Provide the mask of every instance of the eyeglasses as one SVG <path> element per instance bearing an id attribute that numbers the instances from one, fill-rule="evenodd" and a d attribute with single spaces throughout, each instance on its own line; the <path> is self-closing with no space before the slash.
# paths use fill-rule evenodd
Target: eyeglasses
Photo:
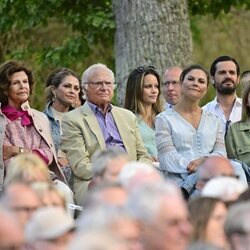
<path id="1" fill-rule="evenodd" d="M 181 83 L 178 81 L 167 81 L 161 84 L 164 86 L 170 86 L 168 85 L 172 84 L 172 86 L 177 86 Z"/>
<path id="2" fill-rule="evenodd" d="M 156 67 L 152 65 L 142 65 L 136 68 L 136 70 L 140 73 L 141 73 L 152 70 L 155 71 L 156 71 Z"/>
<path id="3" fill-rule="evenodd" d="M 104 85 L 108 88 L 113 88 L 114 86 L 115 85 L 111 82 L 105 81 L 98 81 L 96 82 L 85 82 L 85 84 L 87 84 L 93 88 L 98 89 L 104 86 L 102 85 Z"/>

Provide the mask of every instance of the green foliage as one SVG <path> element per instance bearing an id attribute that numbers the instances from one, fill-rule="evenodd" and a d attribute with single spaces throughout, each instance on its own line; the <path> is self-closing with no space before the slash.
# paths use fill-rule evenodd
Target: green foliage
<path id="1" fill-rule="evenodd" d="M 249 9 L 250 7 L 250 0 L 188 0 L 189 9 L 191 14 L 194 15 L 200 15 L 213 14 L 214 17 L 217 17 L 221 12 L 228 13 L 232 8 L 232 7 L 236 8 L 240 8 L 245 7 L 243 8 Z"/>
<path id="2" fill-rule="evenodd" d="M 90 46 L 95 43 L 101 40 L 105 42 L 113 42 L 114 24 L 111 1 L 79 0 L 42 0 L 2 0 L 0 3 L 0 34 L 3 34 L 3 40 L 11 40 L 14 36 L 25 37 L 25 41 L 21 41 L 23 46 L 16 51 L 10 52 L 10 57 L 19 57 L 22 53 L 22 57 L 26 55 L 28 57 L 38 49 L 37 44 L 32 37 L 34 30 L 42 27 L 46 27 L 53 21 L 69 27 L 69 32 L 67 37 L 55 44 L 51 45 L 42 44 L 41 49 L 37 55 L 38 62 L 46 65 L 57 66 L 63 61 L 65 65 L 71 64 L 68 62 L 70 57 L 76 60 L 86 56 L 90 53 Z"/>
<path id="3" fill-rule="evenodd" d="M 24 61 L 34 72 L 37 83 L 35 91 L 36 95 L 33 97 L 34 107 L 43 108 L 43 100 L 44 86 L 42 83 L 52 69 L 62 66 L 71 68 L 77 71 L 80 67 L 81 73 L 84 65 L 88 63 L 88 58 L 91 54 L 95 55 L 95 60 L 104 61 L 110 52 L 109 46 L 113 48 L 114 32 L 115 27 L 111 1 L 105 0 L 100 1 L 98 0 L 0 0 L 0 60 L 18 59 Z M 96 55 L 95 51 L 101 42 L 106 49 L 106 54 Z M 112 64 L 114 64 L 114 59 L 112 58 Z"/>

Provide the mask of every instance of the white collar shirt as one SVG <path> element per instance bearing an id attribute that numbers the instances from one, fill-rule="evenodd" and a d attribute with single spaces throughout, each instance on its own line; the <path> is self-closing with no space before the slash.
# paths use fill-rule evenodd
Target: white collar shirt
<path id="1" fill-rule="evenodd" d="M 233 123 L 241 120 L 242 106 L 242 99 L 238 97 L 237 96 L 232 109 L 228 121 L 227 120 L 223 110 L 220 104 L 217 100 L 217 97 L 215 97 L 215 99 L 204 106 L 203 105 L 203 109 L 210 112 L 214 114 L 221 120 L 224 130 L 226 130 L 226 125 L 229 120 L 231 124 L 232 123 Z"/>

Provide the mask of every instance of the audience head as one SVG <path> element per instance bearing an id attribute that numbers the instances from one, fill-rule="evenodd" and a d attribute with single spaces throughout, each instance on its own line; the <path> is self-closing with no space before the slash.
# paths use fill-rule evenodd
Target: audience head
<path id="1" fill-rule="evenodd" d="M 212 81 L 214 88 L 215 86 L 216 91 L 222 95 L 231 95 L 235 93 L 238 83 L 239 85 L 240 68 L 238 62 L 233 58 L 229 56 L 221 56 L 217 58 L 216 58 L 211 65 L 210 69 L 210 73 L 212 77 Z"/>
<path id="2" fill-rule="evenodd" d="M 153 184 L 153 183 L 142 185 L 134 190 L 129 197 L 127 207 L 133 217 L 137 219 L 142 229 L 142 240 L 144 245 L 144 249 L 149 250 L 157 249 L 172 250 L 185 250 L 188 244 L 191 231 L 191 226 L 188 220 L 188 212 L 185 201 L 183 199 L 180 191 L 172 182 L 163 183 Z"/>
<path id="3" fill-rule="evenodd" d="M 194 199 L 189 202 L 190 219 L 193 226 L 192 241 L 197 242 L 195 241 L 200 241 L 212 244 L 219 247 L 223 249 L 226 247 L 226 237 L 224 233 L 224 225 L 227 213 L 227 208 L 223 201 L 219 199 L 215 198 L 203 197 L 199 197 Z"/>
<path id="4" fill-rule="evenodd" d="M 50 182 L 48 166 L 45 163 L 40 157 L 35 154 L 29 153 L 24 153 L 16 156 L 12 158 L 11 159 L 6 172 L 5 183 L 5 185 L 9 185 L 10 183 L 17 182 L 23 182 L 28 184 L 37 181 L 46 182 Z"/>
<path id="5" fill-rule="evenodd" d="M 55 70 L 49 75 L 49 76 L 46 83 L 47 91 L 46 90 L 47 93 L 46 98 L 47 102 L 52 101 L 56 101 L 66 106 L 74 106 L 75 105 L 80 92 L 81 92 L 81 86 L 80 82 L 81 82 L 80 78 L 75 72 L 70 69 L 66 68 L 60 68 Z"/>
<path id="6" fill-rule="evenodd" d="M 164 179 L 156 169 L 152 166 L 145 163 L 139 162 L 129 162 L 124 166 L 119 175 L 119 180 L 122 184 L 128 191 L 132 191 L 133 190 L 137 187 L 143 184 L 148 183 L 162 182 L 165 180 Z"/>
<path id="7" fill-rule="evenodd" d="M 98 185 L 87 193 L 87 194 L 83 201 L 83 207 L 85 208 L 90 207 L 90 208 L 94 207 L 103 206 L 105 205 L 123 207 L 125 204 L 127 200 L 127 195 L 128 197 L 127 191 L 123 188 L 121 184 L 117 183 L 107 183 L 103 182 Z"/>
<path id="8" fill-rule="evenodd" d="M 209 73 L 200 65 L 196 64 L 188 66 L 184 69 L 183 70 L 180 76 L 180 83 L 183 84 L 183 82 L 189 73 L 194 70 L 199 70 L 203 72 L 205 76 L 204 77 L 206 85 L 208 86 L 209 82 Z"/>
<path id="9" fill-rule="evenodd" d="M 194 101 L 196 102 L 201 100 L 203 98 L 207 91 L 209 82 L 209 76 L 207 72 L 202 66 L 198 65 L 193 65 L 189 66 L 183 70 L 180 76 L 181 92 L 182 98 Z"/>
<path id="10" fill-rule="evenodd" d="M 105 231 L 101 230 L 102 231 L 85 231 L 77 234 L 73 239 L 70 244 L 68 248 L 68 250 L 77 250 L 81 249 L 88 250 L 98 250 L 96 249 L 105 250 L 128 250 L 128 249 L 125 242 L 115 236 L 113 233 L 106 230 Z"/>
<path id="11" fill-rule="evenodd" d="M 14 215 L 23 228 L 35 210 L 37 210 L 41 205 L 41 204 L 35 192 L 26 184 L 16 182 L 18 183 L 12 183 L 5 188 L 2 192 L 1 200 L 0 201 L 2 205 L 3 206 Z"/>
<path id="12" fill-rule="evenodd" d="M 223 177 L 218 177 L 210 180 L 204 187 L 201 192 L 201 196 L 205 197 L 209 197 L 218 198 L 229 204 L 229 205 L 237 200 L 240 194 L 241 194 L 245 191 L 247 187 L 242 182 L 235 178 L 226 176 L 221 176 Z"/>
<path id="13" fill-rule="evenodd" d="M 18 97 L 19 101 L 22 103 L 27 100 L 32 91 L 32 89 L 34 82 L 32 72 L 21 63 L 21 62 L 11 60 L 13 61 L 8 61 L 0 66 L 0 102 L 2 106 L 3 106 L 7 105 L 11 96 L 13 92 L 13 87 L 12 82 L 15 81 L 21 77 L 28 85 L 27 87 L 28 93 L 26 93 Z"/>
<path id="14" fill-rule="evenodd" d="M 45 207 L 48 206 L 66 208 L 66 201 L 64 195 L 55 187 L 53 183 L 43 182 L 35 182 L 31 184 L 31 188 L 35 191 L 41 203 L 41 206 Z"/>
<path id="15" fill-rule="evenodd" d="M 1 223 L 0 230 L 0 249 L 5 250 L 10 250 L 12 249 L 19 250 L 23 249 L 24 239 L 23 231 L 21 227 L 17 221 L 13 218 L 13 216 L 2 208 L 0 208 L 0 219 Z"/>
<path id="16" fill-rule="evenodd" d="M 33 247 L 37 250 L 42 250 L 47 249 L 45 250 L 65 249 L 66 245 L 68 244 L 72 237 L 73 231 L 75 228 L 75 223 L 72 217 L 67 214 L 65 210 L 59 207 L 44 207 L 46 208 L 41 208 L 36 211 L 32 216 L 28 222 L 26 226 L 25 231 L 26 239 L 29 245 Z"/>
<path id="17" fill-rule="evenodd" d="M 163 84 L 162 91 L 165 99 L 168 104 L 174 105 L 178 103 L 180 99 L 181 95 L 180 78 L 180 76 L 182 72 L 182 68 L 180 67 L 171 67 L 167 69 L 166 70 L 163 77 Z"/>
<path id="18" fill-rule="evenodd" d="M 201 190 L 204 187 L 207 182 L 213 178 L 221 176 L 228 176 L 235 177 L 234 170 L 229 160 L 224 157 L 218 156 L 213 156 L 206 158 L 202 165 L 198 168 L 197 172 L 198 176 L 197 186 L 196 184 L 197 189 Z"/>
<path id="19" fill-rule="evenodd" d="M 93 156 L 91 160 L 92 164 L 92 173 L 94 181 L 99 182 L 105 181 L 106 182 L 112 182 L 117 181 L 118 177 L 119 174 L 123 167 L 128 161 L 128 157 L 125 151 L 117 147 L 115 148 L 109 148 L 99 151 L 96 152 Z"/>
<path id="20" fill-rule="evenodd" d="M 125 241 L 129 250 L 142 250 L 142 246 L 140 240 L 140 232 L 138 226 L 136 222 L 124 209 L 115 207 L 105 206 L 98 206 L 100 207 L 91 208 L 84 211 L 81 216 L 78 220 L 78 232 L 87 231 L 106 231 L 110 232 L 117 237 Z"/>
<path id="21" fill-rule="evenodd" d="M 154 115 L 156 115 L 162 111 L 161 101 L 160 96 L 161 91 L 160 88 L 161 83 L 160 76 L 156 69 L 153 65 L 142 65 L 133 70 L 130 74 L 127 81 L 126 89 L 125 104 L 125 108 L 130 110 L 134 113 L 144 115 L 146 114 L 145 106 L 152 105 Z"/>
<path id="22" fill-rule="evenodd" d="M 113 96 L 113 92 L 115 87 L 114 80 L 114 74 L 106 65 L 98 63 L 99 64 L 96 64 L 92 65 L 83 72 L 82 79 L 82 87 L 85 93 L 86 97 L 87 100 L 92 103 L 98 106 L 98 107 L 102 107 L 111 102 L 111 100 Z"/>
<path id="23" fill-rule="evenodd" d="M 227 218 L 225 224 L 225 232 L 227 236 L 232 250 L 235 250 L 248 249 L 250 245 L 250 223 L 249 225 L 250 217 L 250 203 L 249 201 L 247 202 L 242 202 L 231 206 L 229 210 Z"/>

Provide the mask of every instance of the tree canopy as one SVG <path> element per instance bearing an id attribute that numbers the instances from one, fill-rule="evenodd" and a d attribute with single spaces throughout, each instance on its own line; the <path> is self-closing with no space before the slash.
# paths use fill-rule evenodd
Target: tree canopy
<path id="1" fill-rule="evenodd" d="M 96 62 L 101 51 L 101 58 L 105 58 L 109 54 L 109 66 L 114 68 L 114 56 L 112 52 L 114 43 L 115 22 L 112 7 L 112 0 L 39 0 L 0 0 L 0 62 L 10 59 L 21 59 L 31 66 L 38 78 L 38 82 L 44 81 L 43 77 L 47 76 L 51 69 L 61 66 L 69 67 L 76 71 L 84 69 L 85 64 Z M 191 16 L 211 14 L 216 17 L 222 12 L 227 13 L 233 8 L 239 8 L 250 9 L 250 0 L 187 0 Z M 34 98 L 41 102 L 44 90 L 42 85 L 36 86 L 36 93 L 38 93 Z M 87 61 L 88 55 L 92 55 L 92 61 Z"/>
<path id="2" fill-rule="evenodd" d="M 46 0 L 42 1 L 36 0 L 2 0 L 0 3 L 0 16 L 1 14 L 0 24 L 1 44 L 4 51 L 3 56 L 19 58 L 28 58 L 35 53 L 37 61 L 43 64 L 55 66 L 60 65 L 62 61 L 65 66 L 71 65 L 70 61 L 72 57 L 76 59 L 82 58 L 90 53 L 91 44 L 96 43 L 101 39 L 105 43 L 113 41 L 112 32 L 114 32 L 114 24 L 111 1 L 83 0 L 77 0 L 73 1 L 67 0 Z M 61 40 L 43 41 L 39 44 L 37 40 L 39 33 L 38 29 L 45 27 L 54 22 L 62 25 L 62 29 L 67 29 L 69 35 Z M 9 43 L 13 46 L 8 47 Z"/>
<path id="3" fill-rule="evenodd" d="M 0 60 L 3 60 L 5 55 L 8 58 L 30 58 L 31 54 L 40 63 L 45 65 L 58 66 L 62 61 L 65 66 L 71 65 L 70 58 L 81 59 L 86 56 L 91 52 L 91 45 L 98 43 L 100 41 L 105 44 L 113 44 L 115 26 L 111 0 L 105 0 L 101 1 L 97 0 L 46 0 L 42 1 L 38 0 L 2 0 L 0 3 L 0 38 L 2 51 Z M 229 12 L 232 7 L 241 7 L 250 8 L 250 0 L 188 0 L 189 8 L 191 14 L 199 14 L 204 15 L 211 12 L 215 17 L 222 11 Z M 37 41 L 37 36 L 39 36 L 39 29 L 46 27 L 53 22 L 61 24 L 63 28 L 67 28 L 68 36 L 58 41 L 57 39 L 46 41 Z"/>

